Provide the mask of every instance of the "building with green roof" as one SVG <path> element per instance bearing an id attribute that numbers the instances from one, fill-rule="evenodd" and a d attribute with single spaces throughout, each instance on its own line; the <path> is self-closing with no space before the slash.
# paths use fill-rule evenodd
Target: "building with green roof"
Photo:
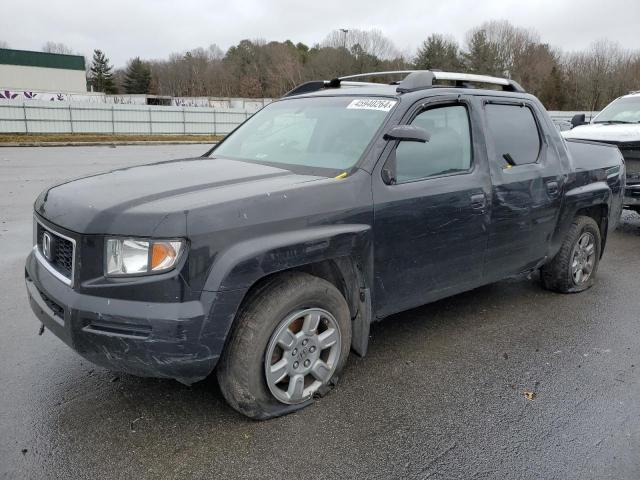
<path id="1" fill-rule="evenodd" d="M 87 92 L 87 85 L 85 71 L 85 58 L 81 55 L 70 55 L 0 48 L 0 91 L 7 90 L 24 92 L 35 91 L 62 92 Z"/>

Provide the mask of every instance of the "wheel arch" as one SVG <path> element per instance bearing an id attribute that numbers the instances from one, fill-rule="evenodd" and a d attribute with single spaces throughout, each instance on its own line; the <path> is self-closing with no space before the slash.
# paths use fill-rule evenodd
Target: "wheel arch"
<path id="1" fill-rule="evenodd" d="M 273 272 L 265 275 L 259 278 L 247 289 L 239 306 L 239 311 L 244 304 L 274 278 L 280 275 L 295 272 L 306 273 L 327 281 L 337 288 L 345 299 L 349 307 L 352 318 L 357 314 L 359 301 L 360 289 L 365 287 L 364 280 L 359 272 L 360 266 L 350 257 L 337 257 L 303 264 L 293 267 Z"/>
<path id="2" fill-rule="evenodd" d="M 589 207 L 582 208 L 576 211 L 575 217 L 584 216 L 592 218 L 598 225 L 601 237 L 600 254 L 600 258 L 603 255 L 606 243 L 608 230 L 609 206 L 603 203 L 601 204 L 593 205 Z"/>
<path id="3" fill-rule="evenodd" d="M 601 256 L 604 251 L 605 244 L 607 239 L 609 212 L 612 199 L 612 192 L 608 184 L 604 181 L 600 181 L 574 188 L 566 192 L 563 201 L 563 205 L 558 220 L 556 229 L 552 236 L 547 259 L 552 259 L 559 250 L 563 240 L 567 234 L 571 225 L 576 217 L 583 215 L 593 218 L 599 226 L 601 237 Z"/>
<path id="4" fill-rule="evenodd" d="M 244 304 L 275 276 L 288 272 L 303 272 L 322 278 L 335 286 L 346 299 L 352 319 L 352 346 L 357 354 L 364 355 L 366 351 L 371 313 L 371 298 L 370 291 L 373 263 L 370 225 L 333 225 L 292 232 L 284 232 L 253 239 L 233 245 L 216 258 L 207 279 L 204 290 L 213 292 L 217 295 L 201 334 L 202 343 L 209 344 L 212 349 L 222 352 L 236 319 Z"/>

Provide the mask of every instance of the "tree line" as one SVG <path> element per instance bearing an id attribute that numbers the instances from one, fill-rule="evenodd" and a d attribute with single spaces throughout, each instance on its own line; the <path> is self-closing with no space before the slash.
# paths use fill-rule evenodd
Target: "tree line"
<path id="1" fill-rule="evenodd" d="M 302 82 L 315 79 L 328 79 L 344 74 L 403 69 L 435 69 L 509 77 L 517 81 L 529 92 L 539 97 L 549 110 L 599 110 L 613 99 L 632 90 L 640 90 L 640 51 L 629 50 L 614 42 L 604 39 L 596 41 L 583 51 L 566 52 L 543 41 L 535 30 L 522 28 L 505 21 L 489 21 L 470 29 L 461 45 L 452 36 L 434 32 L 424 40 L 414 56 L 401 51 L 379 30 L 342 29 L 333 31 L 317 44 L 310 46 L 300 42 L 284 41 L 244 40 L 224 51 L 216 45 L 172 54 L 166 59 L 144 60 L 139 57 L 131 58 L 125 68 L 114 69 L 103 51 L 95 50 L 87 73 L 88 79 L 94 90 L 109 93 L 142 93 L 183 97 L 206 96 L 235 97 L 278 97 Z M 48 42 L 42 50 L 58 53 L 72 53 L 64 44 Z"/>

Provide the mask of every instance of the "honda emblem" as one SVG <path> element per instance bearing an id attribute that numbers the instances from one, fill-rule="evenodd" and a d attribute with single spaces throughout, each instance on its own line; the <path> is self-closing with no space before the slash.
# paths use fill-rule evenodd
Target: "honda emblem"
<path id="1" fill-rule="evenodd" d="M 43 233 L 42 242 L 42 252 L 45 258 L 49 261 L 53 261 L 52 246 L 52 240 L 50 235 L 47 231 Z"/>

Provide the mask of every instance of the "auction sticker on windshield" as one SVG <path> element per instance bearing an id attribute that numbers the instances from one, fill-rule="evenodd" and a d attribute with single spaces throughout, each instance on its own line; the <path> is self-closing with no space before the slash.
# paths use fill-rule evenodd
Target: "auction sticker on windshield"
<path id="1" fill-rule="evenodd" d="M 368 98 L 354 99 L 347 107 L 347 109 L 362 109 L 371 110 L 386 111 L 390 111 L 392 107 L 396 104 L 395 100 L 384 99 Z"/>

